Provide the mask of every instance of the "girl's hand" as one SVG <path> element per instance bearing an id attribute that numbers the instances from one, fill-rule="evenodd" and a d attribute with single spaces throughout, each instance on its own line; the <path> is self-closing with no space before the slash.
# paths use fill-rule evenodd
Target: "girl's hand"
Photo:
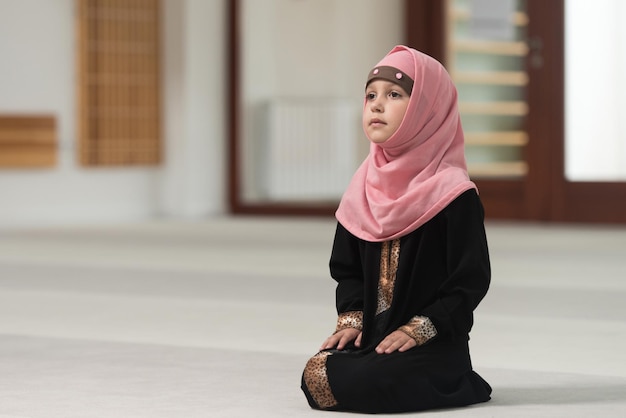
<path id="1" fill-rule="evenodd" d="M 379 354 L 387 354 L 391 353 L 395 351 L 403 352 L 408 350 L 416 346 L 417 344 L 415 340 L 404 332 L 396 330 L 387 336 L 376 348 L 376 352 Z"/>
<path id="2" fill-rule="evenodd" d="M 355 347 L 360 347 L 362 334 L 360 330 L 353 328 L 346 328 L 337 332 L 326 339 L 321 346 L 320 350 L 328 349 L 337 347 L 338 350 L 342 350 L 349 342 L 354 341 Z"/>

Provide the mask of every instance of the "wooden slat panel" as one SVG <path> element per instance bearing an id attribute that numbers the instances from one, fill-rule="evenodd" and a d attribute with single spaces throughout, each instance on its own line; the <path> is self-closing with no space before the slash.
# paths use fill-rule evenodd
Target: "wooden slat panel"
<path id="1" fill-rule="evenodd" d="M 54 166 L 56 162 L 57 142 L 55 117 L 51 116 L 9 115 L 0 115 L 0 167 L 7 168 L 30 168 Z"/>
<path id="2" fill-rule="evenodd" d="M 525 116 L 528 112 L 528 106 L 525 102 L 517 101 L 509 101 L 505 102 L 459 102 L 459 111 L 463 114 L 473 114 L 496 115 Z"/>
<path id="3" fill-rule="evenodd" d="M 471 19 L 471 12 L 465 9 L 453 8 L 450 12 L 452 19 L 459 21 L 467 21 Z M 517 26 L 524 26 L 528 25 L 528 15 L 523 12 L 516 12 L 512 17 L 512 22 Z"/>
<path id="4" fill-rule="evenodd" d="M 471 132 L 465 134 L 465 143 L 469 145 L 485 145 L 508 146 L 525 146 L 528 142 L 528 134 L 523 131 L 511 131 L 509 132 L 495 131 L 489 132 Z"/>
<path id="5" fill-rule="evenodd" d="M 36 168 L 51 167 L 56 164 L 56 156 L 55 149 L 50 147 L 26 146 L 14 146 L 6 147 L 2 146 L 0 149 L 0 167 L 5 168 Z"/>
<path id="6" fill-rule="evenodd" d="M 27 115 L 12 115 L 0 115 L 0 129 L 8 129 L 13 127 L 19 129 L 30 129 L 34 128 L 51 129 L 55 129 L 55 120 L 53 116 Z"/>
<path id="7" fill-rule="evenodd" d="M 78 0 L 80 4 L 78 24 L 78 33 L 81 38 L 79 50 L 79 99 L 82 111 L 79 130 L 80 160 L 85 165 L 141 165 L 159 163 L 161 154 L 160 129 L 159 62 L 159 0 Z"/>
<path id="8" fill-rule="evenodd" d="M 13 128 L 11 129 L 0 129 L 0 146 L 7 145 L 17 145 L 24 142 L 40 145 L 54 145 L 56 141 L 55 130 L 37 128 L 31 129 L 17 129 Z"/>
<path id="9" fill-rule="evenodd" d="M 496 72 L 479 72 L 455 71 L 450 73 L 456 84 L 482 84 L 499 85 L 524 86 L 528 84 L 528 77 L 527 73 L 522 71 Z"/>
<path id="10" fill-rule="evenodd" d="M 468 164 L 468 171 L 471 177 L 488 178 L 522 177 L 526 175 L 528 171 L 528 167 L 526 163 L 522 161 L 515 161 L 511 162 L 506 162 L 480 163 Z"/>
<path id="11" fill-rule="evenodd" d="M 486 54 L 499 55 L 524 56 L 528 54 L 529 48 L 525 42 L 513 42 L 491 41 L 467 40 L 455 40 L 452 44 L 453 49 L 460 52 L 466 52 Z"/>

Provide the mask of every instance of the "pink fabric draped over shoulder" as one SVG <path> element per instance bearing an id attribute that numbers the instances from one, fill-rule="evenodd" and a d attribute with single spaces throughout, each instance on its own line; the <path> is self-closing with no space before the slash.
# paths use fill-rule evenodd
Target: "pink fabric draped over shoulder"
<path id="1" fill-rule="evenodd" d="M 414 82 L 407 110 L 397 131 L 386 142 L 379 144 L 371 143 L 368 156 L 355 173 L 342 198 L 336 214 L 337 220 L 354 235 L 366 241 L 379 242 L 401 237 L 417 229 L 430 220 L 462 193 L 477 186 L 468 177 L 464 148 L 464 138 L 457 103 L 457 91 L 448 73 L 440 63 L 431 57 L 411 48 L 400 45 L 393 48 L 376 66 L 389 66 L 397 68 L 412 78 Z"/>

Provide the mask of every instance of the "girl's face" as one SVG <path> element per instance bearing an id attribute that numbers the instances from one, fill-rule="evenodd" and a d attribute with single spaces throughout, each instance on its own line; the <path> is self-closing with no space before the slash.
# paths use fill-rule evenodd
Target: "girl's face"
<path id="1" fill-rule="evenodd" d="M 410 96 L 403 88 L 396 84 L 382 79 L 378 79 L 371 82 L 366 89 L 365 105 L 363 111 L 362 122 L 364 131 L 372 142 L 379 144 L 384 142 L 392 136 L 401 124 L 409 102 Z"/>

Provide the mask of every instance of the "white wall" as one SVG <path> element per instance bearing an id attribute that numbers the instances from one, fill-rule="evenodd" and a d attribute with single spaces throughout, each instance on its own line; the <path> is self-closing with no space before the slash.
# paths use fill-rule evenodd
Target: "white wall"
<path id="1" fill-rule="evenodd" d="M 0 169 L 0 227 L 13 227 L 77 223 L 130 221 L 164 215 L 179 217 L 203 216 L 223 212 L 223 134 L 224 120 L 223 91 L 224 0 L 206 2 L 201 0 L 165 0 L 163 17 L 164 57 L 164 139 L 167 153 L 164 164 L 159 167 L 119 168 L 84 168 L 77 163 L 76 154 L 75 47 L 74 0 L 0 0 L 0 113 L 50 113 L 56 115 L 59 144 L 59 162 L 55 168 L 36 170 Z"/>
<path id="2" fill-rule="evenodd" d="M 0 113 L 52 113 L 58 118 L 59 162 L 53 169 L 32 170 L 0 169 L 0 228 L 77 223 L 129 221 L 156 217 L 195 218 L 225 213 L 225 99 L 229 93 L 225 88 L 226 0 L 163 0 L 164 134 L 166 157 L 162 166 L 150 168 L 82 168 L 76 159 L 74 0 L 0 0 Z M 622 0 L 597 0 L 589 10 L 585 0 L 568 0 L 566 4 L 567 18 L 567 158 L 568 176 L 573 178 L 606 177 L 626 179 L 626 122 L 619 112 L 626 107 L 625 90 L 626 59 L 624 55 L 626 40 L 621 22 L 626 13 Z M 323 37 L 334 63 L 322 74 L 304 72 L 310 88 L 321 95 L 335 94 L 343 98 L 361 95 L 364 72 L 394 44 L 402 30 L 388 3 L 383 4 L 374 0 L 344 0 L 327 4 L 327 13 L 321 16 L 306 15 L 305 22 L 324 22 L 327 33 Z M 287 71 L 295 60 L 282 58 L 277 64 L 275 45 L 302 52 L 296 59 L 305 60 L 311 45 L 300 45 L 275 30 L 268 36 L 255 39 L 261 44 L 253 51 L 245 50 L 246 57 L 255 57 L 265 63 L 247 75 L 245 81 L 251 102 L 276 94 L 292 94 L 299 74 Z M 263 8 L 248 23 L 247 31 L 265 22 L 265 28 L 275 28 L 297 18 L 311 3 L 306 1 L 290 2 L 274 1 L 284 9 Z M 336 75 L 341 82 L 337 91 L 327 90 L 323 82 Z M 571 19 L 571 13 L 586 15 L 585 27 L 576 26 Z M 614 41 L 607 49 L 599 48 L 609 41 Z M 281 67 L 280 78 L 274 70 L 275 65 Z M 277 35 L 281 40 L 276 44 L 270 40 Z M 273 18 L 264 21 L 263 13 Z M 271 20 L 280 15 L 281 21 Z"/>
<path id="3" fill-rule="evenodd" d="M 566 178 L 575 181 L 626 181 L 626 119 L 623 114 L 626 107 L 626 28 L 623 23 L 626 18 L 626 3 L 622 0 L 569 0 L 565 2 L 566 10 Z"/>
<path id="4" fill-rule="evenodd" d="M 370 69 L 394 46 L 402 42 L 404 32 L 403 5 L 402 0 L 306 0 L 302 1 L 284 0 L 241 0 L 242 16 L 241 80 L 243 124 L 241 131 L 243 147 L 243 199 L 249 201 L 267 200 L 259 183 L 271 162 L 263 160 L 264 128 L 263 110 L 272 100 L 298 98 L 332 100 L 354 104 L 355 132 L 359 133 L 358 137 L 346 140 L 356 142 L 354 149 L 358 150 L 351 162 L 355 169 L 369 150 L 369 143 L 362 134 L 360 122 L 365 80 Z M 347 185 L 350 176 L 336 181 Z"/>
<path id="5" fill-rule="evenodd" d="M 226 144 L 225 140 L 227 111 L 226 102 L 226 18 L 225 0 L 163 0 L 164 30 L 164 59 L 162 64 L 164 69 L 164 102 L 166 149 L 166 164 L 163 170 L 160 201 L 163 214 L 167 216 L 194 218 L 224 213 L 226 209 L 225 198 Z"/>

